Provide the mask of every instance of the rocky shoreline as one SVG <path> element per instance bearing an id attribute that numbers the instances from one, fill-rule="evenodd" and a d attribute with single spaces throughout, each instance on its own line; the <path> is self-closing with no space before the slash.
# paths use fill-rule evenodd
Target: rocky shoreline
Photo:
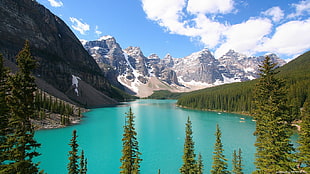
<path id="1" fill-rule="evenodd" d="M 53 129 L 62 128 L 69 126 L 75 125 L 80 123 L 83 119 L 83 115 L 81 114 L 80 116 L 76 115 L 67 116 L 68 121 L 69 120 L 67 124 L 64 124 L 62 123 L 63 115 L 59 114 L 51 113 L 46 113 L 46 118 L 42 119 L 31 119 L 31 122 L 35 130 Z M 89 110 L 82 108 L 81 111 L 81 113 L 85 113 L 85 112 L 89 111 Z"/>

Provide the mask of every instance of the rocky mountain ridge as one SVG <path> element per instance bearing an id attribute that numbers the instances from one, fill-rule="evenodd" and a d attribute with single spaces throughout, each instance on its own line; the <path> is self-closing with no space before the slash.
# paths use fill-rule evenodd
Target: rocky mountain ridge
<path id="1" fill-rule="evenodd" d="M 12 69 L 16 68 L 15 64 L 15 57 L 24 45 L 26 39 L 29 41 L 32 55 L 37 60 L 38 65 L 34 73 L 37 79 L 37 85 L 43 90 L 58 98 L 86 107 L 98 107 L 107 104 L 114 104 L 118 102 L 110 97 L 114 93 L 111 85 L 98 65 L 83 47 L 79 40 L 65 23 L 58 17 L 53 14 L 42 5 L 35 1 L 31 0 L 0 0 L 0 51 L 6 59 L 6 65 Z M 73 75 L 79 78 L 79 97 L 75 92 L 76 86 L 72 83 Z"/>
<path id="2" fill-rule="evenodd" d="M 249 57 L 231 50 L 217 60 L 207 48 L 183 58 L 174 58 L 168 54 L 162 59 L 157 55 L 153 54 L 147 57 L 143 53 L 139 47 L 129 47 L 123 50 L 114 37 L 110 36 L 104 36 L 95 41 L 82 41 L 84 47 L 100 66 L 110 79 L 112 83 L 125 86 L 127 90 L 130 90 L 140 97 L 145 97 L 149 95 L 155 90 L 165 89 L 175 92 L 181 92 L 190 91 L 212 86 L 228 83 L 245 81 L 257 78 L 258 69 L 258 65 L 264 58 L 264 56 L 254 57 Z M 274 54 L 269 54 L 270 57 L 281 66 L 287 63 Z"/>

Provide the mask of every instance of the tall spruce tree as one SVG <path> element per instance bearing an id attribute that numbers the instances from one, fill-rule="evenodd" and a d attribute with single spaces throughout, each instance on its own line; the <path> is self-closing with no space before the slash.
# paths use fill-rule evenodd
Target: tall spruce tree
<path id="1" fill-rule="evenodd" d="M 87 172 L 87 159 L 86 159 L 84 154 L 84 150 L 82 150 L 80 158 L 80 170 L 79 174 L 86 174 Z"/>
<path id="2" fill-rule="evenodd" d="M 301 130 L 299 134 L 299 138 L 298 141 L 299 145 L 298 149 L 299 151 L 298 156 L 298 160 L 300 168 L 300 169 L 305 171 L 308 173 L 310 173 L 310 100 L 308 100 L 304 103 L 301 116 L 302 121 L 300 125 L 301 126 Z"/>
<path id="3" fill-rule="evenodd" d="M 34 104 L 34 93 L 36 90 L 36 86 L 34 80 L 34 78 L 31 73 L 35 67 L 36 63 L 31 55 L 28 41 L 27 40 L 24 47 L 18 54 L 16 60 L 19 68 L 16 74 L 12 75 L 8 78 L 8 82 L 9 92 L 6 98 L 9 111 L 9 118 L 8 127 L 11 129 L 4 144 L 5 147 L 3 153 L 6 158 L 6 164 L 1 166 L 0 173 L 25 173 L 30 174 L 38 172 L 38 163 L 33 163 L 32 160 L 35 157 L 41 155 L 34 150 L 41 145 L 34 140 L 34 131 L 31 125 L 30 119 L 34 116 L 35 111 Z"/>
<path id="4" fill-rule="evenodd" d="M 188 117 L 186 125 L 185 132 L 186 136 L 185 137 L 184 148 L 183 152 L 184 151 L 182 159 L 183 159 L 183 164 L 181 168 L 180 169 L 180 173 L 185 174 L 196 174 L 197 172 L 197 163 L 195 159 L 196 155 L 194 151 L 194 143 L 192 135 L 193 134 L 192 129 L 192 124 L 189 117 Z"/>
<path id="5" fill-rule="evenodd" d="M 293 146 L 290 142 L 289 128 L 291 120 L 288 114 L 288 109 L 285 104 L 286 100 L 286 92 L 283 80 L 277 78 L 274 76 L 278 73 L 276 70 L 277 68 L 275 62 L 274 64 L 268 55 L 260 66 L 259 64 L 260 77 L 258 83 L 256 84 L 254 98 L 254 118 L 256 121 L 256 130 L 254 134 L 256 137 L 256 162 L 255 160 L 256 170 L 254 173 L 275 173 L 281 171 L 292 171 L 294 165 L 292 157 Z"/>
<path id="6" fill-rule="evenodd" d="M 197 174 L 203 174 L 204 168 L 202 157 L 202 156 L 199 152 L 197 163 Z"/>
<path id="7" fill-rule="evenodd" d="M 232 169 L 232 173 L 235 174 L 243 174 L 242 161 L 242 155 L 241 157 L 242 152 L 240 148 L 239 147 L 238 153 L 238 155 L 235 149 L 233 152 L 232 167 L 233 165 Z"/>
<path id="8" fill-rule="evenodd" d="M 6 141 L 6 137 L 8 133 L 8 109 L 6 101 L 6 96 L 8 92 L 7 80 L 9 71 L 8 70 L 5 66 L 4 68 L 4 61 L 1 53 L 0 56 L 0 166 L 2 163 L 6 158 L 4 154 L 3 153 L 5 147 L 3 146 Z"/>
<path id="9" fill-rule="evenodd" d="M 71 148 L 71 150 L 68 155 L 69 157 L 69 162 L 67 166 L 68 172 L 68 174 L 79 174 L 79 166 L 78 161 L 80 157 L 78 155 L 78 146 L 79 146 L 77 142 L 77 131 L 75 130 L 73 130 L 73 134 L 69 144 Z"/>
<path id="10" fill-rule="evenodd" d="M 124 132 L 122 140 L 123 142 L 122 156 L 119 161 L 123 164 L 120 167 L 121 170 L 120 173 L 125 174 L 136 174 L 140 173 L 140 163 L 142 160 L 140 157 L 141 153 L 139 152 L 139 148 L 137 138 L 136 139 L 137 134 L 135 130 L 134 123 L 134 119 L 135 117 L 133 113 L 132 114 L 132 109 L 130 108 L 128 113 L 125 114 L 127 114 L 125 124 L 123 128 L 124 128 Z"/>
<path id="11" fill-rule="evenodd" d="M 216 138 L 216 142 L 214 146 L 213 159 L 212 168 L 210 172 L 213 174 L 225 174 L 230 173 L 227 171 L 227 167 L 228 165 L 226 161 L 227 161 L 224 154 L 222 153 L 224 152 L 223 145 L 221 141 L 221 131 L 219 126 L 217 123 L 216 128 L 216 132 L 215 134 Z"/>

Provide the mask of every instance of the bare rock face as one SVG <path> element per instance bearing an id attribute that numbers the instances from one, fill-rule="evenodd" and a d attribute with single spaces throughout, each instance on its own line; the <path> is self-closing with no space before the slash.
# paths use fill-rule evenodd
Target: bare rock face
<path id="1" fill-rule="evenodd" d="M 167 65 L 160 63 L 161 61 L 159 57 L 155 53 L 149 57 L 145 57 L 143 53 L 139 47 L 133 47 L 131 46 L 125 49 L 122 49 L 113 36 L 104 36 L 95 41 L 88 41 L 83 44 L 85 48 L 88 52 L 96 61 L 100 66 L 109 78 L 110 82 L 115 85 L 119 86 L 117 79 L 119 76 L 124 77 L 128 81 L 135 82 L 136 80 L 140 83 L 145 84 L 149 81 L 149 77 L 153 76 L 157 77 L 161 80 L 169 84 L 173 83 L 178 84 L 175 72 L 170 69 L 169 70 Z"/>
<path id="2" fill-rule="evenodd" d="M 15 59 L 15 56 L 22 47 L 23 47 L 25 40 L 29 40 L 32 54 L 38 62 L 38 66 L 35 72 L 36 76 L 44 80 L 58 90 L 64 93 L 66 93 L 71 87 L 72 74 L 78 76 L 86 83 L 93 87 L 92 90 L 105 91 L 105 95 L 110 95 L 112 93 L 111 86 L 96 62 L 88 53 L 77 38 L 66 24 L 58 17 L 53 14 L 47 9 L 35 1 L 31 0 L 0 0 L 0 51 L 6 59 L 7 58 L 14 63 Z M 75 98 L 74 101 L 81 104 L 88 103 L 86 98 L 79 97 L 81 98 Z M 84 91 L 85 96 L 88 91 Z M 109 97 L 106 98 L 111 101 Z M 96 106 L 101 104 L 97 103 Z M 92 105 L 87 106 L 92 107 Z"/>
<path id="3" fill-rule="evenodd" d="M 182 78 L 183 81 L 188 82 L 195 81 L 199 82 L 203 82 L 211 84 L 215 82 L 218 78 L 218 80 L 222 80 L 223 79 L 220 73 L 218 66 L 220 64 L 217 59 L 214 58 L 214 57 L 208 49 L 203 49 L 203 50 L 192 54 L 184 58 L 180 59 L 175 59 L 174 65 L 173 68 L 176 72 L 178 76 Z"/>
<path id="4" fill-rule="evenodd" d="M 138 95 L 139 95 L 139 91 L 148 90 L 169 90 L 177 92 L 189 91 L 222 84 L 245 81 L 254 79 L 258 77 L 258 66 L 263 60 L 265 56 L 253 57 L 255 56 L 250 57 L 231 50 L 221 57 L 217 59 L 213 56 L 211 52 L 206 48 L 200 51 L 193 53 L 188 56 L 181 58 L 174 58 L 168 53 L 164 58 L 160 59 L 158 55 L 152 54 L 148 57 L 145 56 L 139 47 L 133 47 L 131 46 L 123 50 L 112 36 L 104 36 L 98 40 L 85 42 L 84 46 L 89 53 L 94 58 L 109 78 L 111 83 L 125 86 L 130 89 Z M 285 61 L 281 59 L 274 54 L 268 54 L 274 62 L 277 62 L 279 66 L 285 65 Z M 165 86 L 168 88 L 160 88 Z"/>

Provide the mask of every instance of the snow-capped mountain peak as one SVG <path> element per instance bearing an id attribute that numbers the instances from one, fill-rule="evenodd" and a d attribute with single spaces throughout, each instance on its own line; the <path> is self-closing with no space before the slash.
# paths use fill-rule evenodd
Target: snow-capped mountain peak
<path id="1" fill-rule="evenodd" d="M 135 93 L 139 96 L 145 97 L 151 94 L 153 90 L 165 89 L 179 92 L 184 91 L 189 91 L 222 84 L 249 80 L 257 78 L 258 66 L 264 58 L 264 56 L 254 57 L 249 57 L 232 50 L 230 50 L 225 54 L 217 59 L 213 56 L 209 49 L 205 48 L 201 50 L 183 58 L 174 58 L 168 53 L 162 60 L 155 54 L 145 57 L 140 47 L 129 47 L 123 50 L 112 36 L 105 36 L 95 41 L 83 42 L 84 47 L 103 69 L 107 77 L 110 77 L 111 83 L 118 87 L 121 84 Z M 281 66 L 286 62 L 274 54 L 268 54 L 271 58 Z"/>

